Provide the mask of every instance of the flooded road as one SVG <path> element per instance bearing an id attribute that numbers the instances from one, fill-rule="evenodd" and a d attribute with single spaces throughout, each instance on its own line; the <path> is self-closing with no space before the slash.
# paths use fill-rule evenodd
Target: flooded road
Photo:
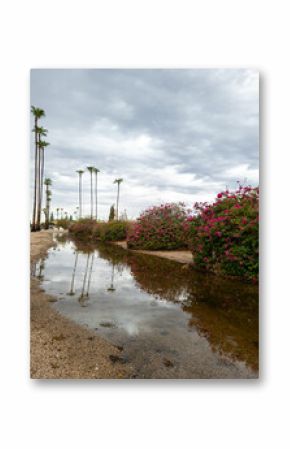
<path id="1" fill-rule="evenodd" d="M 258 290 L 257 286 L 222 279 L 215 276 L 197 272 L 190 267 L 168 260 L 153 256 L 128 252 L 116 246 L 107 244 L 98 244 L 91 247 L 65 239 L 48 251 L 48 257 L 39 261 L 33 268 L 33 274 L 39 278 L 45 291 L 57 299 L 52 306 L 62 314 L 80 324 L 88 327 L 120 348 L 121 359 L 116 363 L 131 362 L 135 368 L 135 378 L 254 378 L 258 376 Z"/>

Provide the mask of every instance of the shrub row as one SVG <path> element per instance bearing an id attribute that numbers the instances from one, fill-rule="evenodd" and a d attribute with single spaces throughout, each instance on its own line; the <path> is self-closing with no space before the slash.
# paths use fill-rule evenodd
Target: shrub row
<path id="1" fill-rule="evenodd" d="M 101 240 L 102 241 L 111 241 L 126 240 L 127 230 L 129 226 L 129 222 L 123 221 L 101 222 L 97 222 L 94 220 L 84 219 L 72 224 L 71 224 L 69 228 L 69 232 L 76 238 L 80 240 L 93 241 Z"/>

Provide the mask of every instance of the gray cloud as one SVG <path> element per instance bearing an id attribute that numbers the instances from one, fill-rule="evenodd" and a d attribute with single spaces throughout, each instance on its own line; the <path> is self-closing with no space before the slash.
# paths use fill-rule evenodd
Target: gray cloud
<path id="1" fill-rule="evenodd" d="M 52 144 L 46 151 L 46 175 L 53 179 L 53 207 L 63 207 L 71 213 L 77 204 L 77 177 L 75 170 L 93 164 L 101 170 L 99 188 L 100 211 L 104 219 L 108 216 L 108 208 L 115 200 L 116 186 L 111 184 L 116 176 L 124 178 L 121 194 L 121 209 L 126 208 L 129 216 L 134 217 L 147 206 L 163 201 L 176 201 L 183 200 L 190 204 L 197 200 L 211 200 L 220 188 L 235 185 L 236 180 L 247 178 L 248 182 L 254 184 L 258 183 L 258 132 L 259 126 L 258 75 L 256 71 L 232 69 L 162 70 L 51 70 L 36 69 L 31 71 L 31 103 L 46 110 L 46 117 L 43 121 L 44 126 L 49 129 L 48 141 Z M 85 212 L 89 213 L 89 176 L 85 175 L 84 182 Z"/>

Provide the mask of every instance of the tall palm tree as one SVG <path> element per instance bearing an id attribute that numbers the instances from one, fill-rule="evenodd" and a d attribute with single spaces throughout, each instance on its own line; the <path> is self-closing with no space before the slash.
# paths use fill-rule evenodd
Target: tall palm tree
<path id="1" fill-rule="evenodd" d="M 63 219 L 63 208 L 59 209 L 61 210 L 61 219 Z"/>
<path id="2" fill-rule="evenodd" d="M 33 114 L 34 118 L 34 122 L 35 144 L 35 159 L 34 190 L 33 208 L 32 221 L 32 231 L 36 231 L 37 211 L 37 207 L 38 203 L 37 201 L 38 183 L 39 179 L 38 174 L 38 165 L 39 167 L 38 161 L 39 157 L 38 148 L 38 136 L 37 132 L 38 124 L 38 120 L 45 116 L 45 112 L 43 109 L 35 107 L 36 106 L 31 106 L 31 113 Z"/>
<path id="3" fill-rule="evenodd" d="M 118 185 L 117 194 L 116 211 L 116 216 L 118 222 L 118 218 L 119 202 L 120 186 L 120 185 L 123 181 L 123 179 L 122 178 L 118 178 L 114 180 L 114 184 L 117 184 Z"/>
<path id="4" fill-rule="evenodd" d="M 83 170 L 77 170 L 76 172 L 78 173 L 79 177 L 79 219 L 83 218 L 82 217 L 82 176 L 84 172 Z"/>
<path id="5" fill-rule="evenodd" d="M 61 209 L 57 208 L 56 210 L 57 214 L 57 221 L 59 218 L 59 210 Z"/>
<path id="6" fill-rule="evenodd" d="M 38 206 L 38 212 L 37 221 L 40 225 L 40 213 L 42 204 L 43 192 L 43 188 L 44 168 L 44 150 L 49 144 L 48 142 L 41 140 L 41 136 L 43 131 L 40 131 L 39 135 L 38 133 L 39 138 L 38 142 L 39 152 L 39 180 L 40 178 L 39 185 Z M 40 129 L 42 130 L 42 128 L 38 128 Z M 46 135 L 45 132 L 44 135 Z"/>
<path id="7" fill-rule="evenodd" d="M 98 173 L 101 171 L 97 168 L 94 169 L 95 175 L 95 198 L 96 206 L 95 204 L 96 210 L 96 220 L 98 220 L 98 206 L 97 189 L 97 183 Z"/>
<path id="8" fill-rule="evenodd" d="M 90 195 L 91 203 L 91 220 L 93 217 L 93 190 L 92 175 L 95 170 L 95 167 L 91 166 L 87 167 L 87 168 L 90 173 L 90 187 L 91 197 Z"/>
<path id="9" fill-rule="evenodd" d="M 45 228 L 48 229 L 49 227 L 49 218 L 50 206 L 51 196 L 51 192 L 49 189 L 49 188 L 52 184 L 52 182 L 50 178 L 45 178 L 44 183 L 44 184 L 46 187 L 46 204 L 45 211 L 46 209 L 45 218 Z"/>
<path id="10" fill-rule="evenodd" d="M 41 140 L 41 138 L 46 136 L 48 131 L 42 127 L 38 126 L 33 129 L 37 136 L 38 155 L 37 160 L 37 203 L 36 210 L 37 208 L 36 215 L 36 230 L 40 230 L 40 225 L 41 211 L 43 191 L 43 181 L 44 161 L 43 157 L 44 147 L 48 145 L 47 143 Z"/>

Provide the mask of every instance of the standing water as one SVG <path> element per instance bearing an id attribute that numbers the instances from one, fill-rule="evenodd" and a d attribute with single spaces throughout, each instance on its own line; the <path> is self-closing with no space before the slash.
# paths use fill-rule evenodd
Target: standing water
<path id="1" fill-rule="evenodd" d="M 47 258 L 39 261 L 34 269 L 35 275 L 39 277 L 46 292 L 58 299 L 53 305 L 58 312 L 80 324 L 88 327 L 122 349 L 122 362 L 131 362 L 135 369 L 134 377 L 141 378 L 254 378 L 258 376 L 258 287 L 237 281 L 225 280 L 213 275 L 198 272 L 185 265 L 158 257 L 129 252 L 110 244 L 100 244 L 89 246 L 66 240 L 57 242 L 57 246 L 49 250 Z"/>

